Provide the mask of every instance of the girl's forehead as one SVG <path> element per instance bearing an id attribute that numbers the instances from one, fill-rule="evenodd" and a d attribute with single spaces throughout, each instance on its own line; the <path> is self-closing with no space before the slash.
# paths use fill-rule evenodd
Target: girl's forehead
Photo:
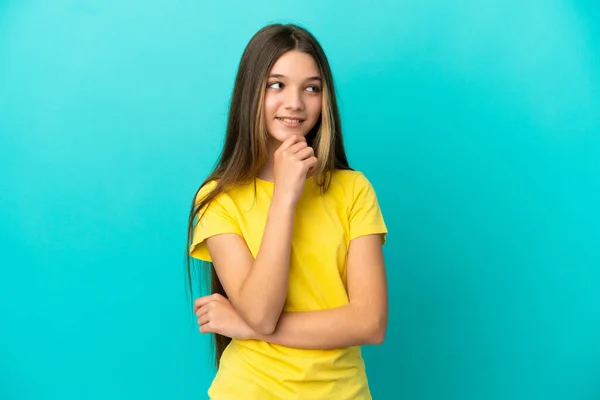
<path id="1" fill-rule="evenodd" d="M 319 70 L 318 66 L 313 57 L 309 54 L 295 50 L 293 50 L 285 53 L 275 62 L 270 72 L 270 75 L 280 75 L 281 77 L 296 78 L 300 78 L 304 79 L 309 77 L 320 76 Z"/>

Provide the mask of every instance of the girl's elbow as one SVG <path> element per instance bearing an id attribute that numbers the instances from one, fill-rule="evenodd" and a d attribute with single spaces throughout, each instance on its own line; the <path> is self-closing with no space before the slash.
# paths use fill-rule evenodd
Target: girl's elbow
<path id="1" fill-rule="evenodd" d="M 256 332 L 261 335 L 269 335 L 273 334 L 277 326 L 278 319 L 265 315 L 256 315 L 249 318 L 247 322 L 250 327 Z"/>
<path id="2" fill-rule="evenodd" d="M 261 324 L 257 324 L 253 326 L 251 326 L 255 331 L 261 335 L 270 335 L 274 333 L 276 326 L 276 324 L 267 323 L 263 323 Z"/>
<path id="3" fill-rule="evenodd" d="M 236 305 L 238 306 L 236 310 L 245 323 L 256 333 L 260 335 L 269 335 L 273 333 L 277 325 L 280 314 L 275 314 L 272 309 L 255 304 L 250 304 L 250 302 L 244 301 L 241 298 Z"/>
<path id="4" fill-rule="evenodd" d="M 376 345 L 380 345 L 384 342 L 386 334 L 387 328 L 387 318 L 382 318 L 375 321 L 371 324 L 367 340 L 368 340 L 368 344 Z"/>
<path id="5" fill-rule="evenodd" d="M 386 330 L 384 329 L 377 329 L 372 335 L 371 340 L 371 344 L 375 345 L 379 345 L 383 344 L 384 340 L 385 340 Z"/>

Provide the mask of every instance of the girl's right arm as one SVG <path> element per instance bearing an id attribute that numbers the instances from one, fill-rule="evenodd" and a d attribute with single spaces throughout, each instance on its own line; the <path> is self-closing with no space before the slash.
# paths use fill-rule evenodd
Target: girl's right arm
<path id="1" fill-rule="evenodd" d="M 312 148 L 308 147 L 304 138 L 295 136 L 285 141 L 275 153 L 275 187 L 262 240 L 255 260 L 251 254 L 243 238 L 236 234 L 228 234 L 216 235 L 208 238 L 206 243 L 218 276 L 229 299 L 244 320 L 257 332 L 264 334 L 270 334 L 274 332 L 281 314 L 287 294 L 290 255 L 294 215 L 297 201 L 301 194 L 308 171 L 317 164 Z"/>
<path id="2" fill-rule="evenodd" d="M 240 318 L 239 312 L 232 307 L 231 302 L 217 294 L 205 296 L 196 300 L 194 310 L 198 318 L 201 333 L 217 333 L 231 338 L 260 340 L 288 347 L 303 349 L 334 349 L 371 344 L 381 344 L 385 337 L 388 315 L 388 294 L 382 248 L 381 234 L 370 234 L 351 240 L 347 259 L 347 283 L 349 299 L 348 304 L 333 308 L 311 311 L 282 313 L 275 331 L 271 334 L 259 334 Z"/>
<path id="3" fill-rule="evenodd" d="M 287 292 L 291 239 L 294 209 L 282 202 L 278 202 L 274 199 L 271 204 L 263 237 L 256 259 L 253 258 L 243 238 L 236 234 L 228 234 L 216 235 L 207 239 L 207 246 L 211 255 L 215 269 L 229 299 L 244 320 L 255 330 L 264 334 L 272 333 L 276 326 L 283 307 Z"/>

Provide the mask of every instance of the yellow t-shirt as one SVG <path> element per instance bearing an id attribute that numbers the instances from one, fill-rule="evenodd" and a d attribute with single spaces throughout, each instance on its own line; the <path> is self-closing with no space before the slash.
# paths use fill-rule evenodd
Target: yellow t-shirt
<path id="1" fill-rule="evenodd" d="M 381 234 L 384 244 L 387 231 L 373 186 L 361 172 L 348 170 L 336 170 L 332 175 L 330 188 L 322 195 L 311 177 L 307 180 L 295 212 L 291 249 L 288 293 L 283 312 L 313 311 L 341 306 L 348 303 L 346 280 L 346 263 L 349 244 L 352 239 L 369 234 Z M 208 393 L 213 400 L 321 399 L 342 400 L 366 400 L 371 398 L 361 352 L 358 346 L 329 350 L 311 350 L 291 348 L 255 340 L 239 340 L 233 339 L 222 355 L 219 369 Z M 211 203 L 203 217 L 196 226 L 190 252 L 193 257 L 207 261 L 212 261 L 204 239 L 217 234 L 234 233 L 244 238 L 253 256 L 257 255 L 265 227 L 274 186 L 272 182 L 256 179 L 256 193 L 254 183 L 233 188 L 220 195 Z M 200 199 L 213 187 L 214 183 L 205 186 L 199 193 Z"/>

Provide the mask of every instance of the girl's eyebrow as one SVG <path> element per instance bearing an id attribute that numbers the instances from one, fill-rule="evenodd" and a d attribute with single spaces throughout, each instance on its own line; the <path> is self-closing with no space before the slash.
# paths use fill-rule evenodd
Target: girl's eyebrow
<path id="1" fill-rule="evenodd" d="M 305 81 L 320 81 L 322 80 L 321 77 L 317 76 L 313 76 L 306 79 Z M 269 78 L 286 78 L 286 76 L 281 74 L 271 74 L 270 73 Z"/>

